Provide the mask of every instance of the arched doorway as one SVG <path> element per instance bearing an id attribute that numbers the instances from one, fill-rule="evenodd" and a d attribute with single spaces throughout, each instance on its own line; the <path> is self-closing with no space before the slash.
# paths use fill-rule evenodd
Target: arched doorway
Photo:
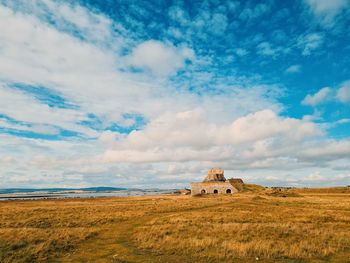
<path id="1" fill-rule="evenodd" d="M 218 194 L 218 190 L 216 188 L 213 192 L 214 194 Z"/>
<path id="2" fill-rule="evenodd" d="M 203 188 L 201 191 L 201 194 L 205 194 L 206 192 Z"/>
<path id="3" fill-rule="evenodd" d="M 231 194 L 231 189 L 227 189 L 226 192 L 227 194 Z"/>

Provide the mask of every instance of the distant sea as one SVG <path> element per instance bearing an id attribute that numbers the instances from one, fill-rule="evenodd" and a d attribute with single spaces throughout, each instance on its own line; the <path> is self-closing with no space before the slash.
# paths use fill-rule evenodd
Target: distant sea
<path id="1" fill-rule="evenodd" d="M 36 188 L 38 189 L 30 188 L 16 188 L 0 189 L 0 200 L 19 200 L 32 199 L 53 199 L 76 198 L 91 198 L 100 197 L 123 196 L 138 196 L 151 195 L 170 194 L 175 192 L 175 189 L 136 189 L 128 188 L 106 187 L 91 187 L 87 188 Z"/>

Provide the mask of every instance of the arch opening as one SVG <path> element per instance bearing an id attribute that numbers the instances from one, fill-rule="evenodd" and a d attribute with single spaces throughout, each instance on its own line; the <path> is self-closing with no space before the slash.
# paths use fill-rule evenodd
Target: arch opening
<path id="1" fill-rule="evenodd" d="M 227 194 L 231 194 L 232 193 L 231 189 L 227 189 L 226 192 Z"/>
<path id="2" fill-rule="evenodd" d="M 204 190 L 203 188 L 201 191 L 201 194 L 205 194 L 206 192 L 205 188 Z"/>
<path id="3" fill-rule="evenodd" d="M 213 192 L 214 194 L 218 194 L 218 190 L 216 188 Z"/>

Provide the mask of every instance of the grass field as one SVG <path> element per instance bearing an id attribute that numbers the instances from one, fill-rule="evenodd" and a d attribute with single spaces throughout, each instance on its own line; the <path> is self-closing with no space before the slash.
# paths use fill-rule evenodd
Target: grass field
<path id="1" fill-rule="evenodd" d="M 340 262 L 350 262 L 350 188 L 344 188 L 315 190 L 299 189 L 281 191 L 248 187 L 248 191 L 230 196 L 205 196 L 201 197 L 177 196 L 132 197 L 84 199 L 25 201 L 12 201 L 0 202 L 0 262 L 161 262 Z"/>

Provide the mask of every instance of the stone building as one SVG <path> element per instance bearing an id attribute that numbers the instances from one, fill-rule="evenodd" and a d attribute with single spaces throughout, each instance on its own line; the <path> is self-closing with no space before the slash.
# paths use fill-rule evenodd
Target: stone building
<path id="1" fill-rule="evenodd" d="M 213 168 L 208 171 L 208 173 L 203 182 L 197 182 L 191 183 L 191 195 L 208 194 L 232 194 L 241 191 L 243 188 L 243 183 L 242 179 L 230 179 L 226 180 L 224 176 L 224 170 L 219 168 Z"/>

